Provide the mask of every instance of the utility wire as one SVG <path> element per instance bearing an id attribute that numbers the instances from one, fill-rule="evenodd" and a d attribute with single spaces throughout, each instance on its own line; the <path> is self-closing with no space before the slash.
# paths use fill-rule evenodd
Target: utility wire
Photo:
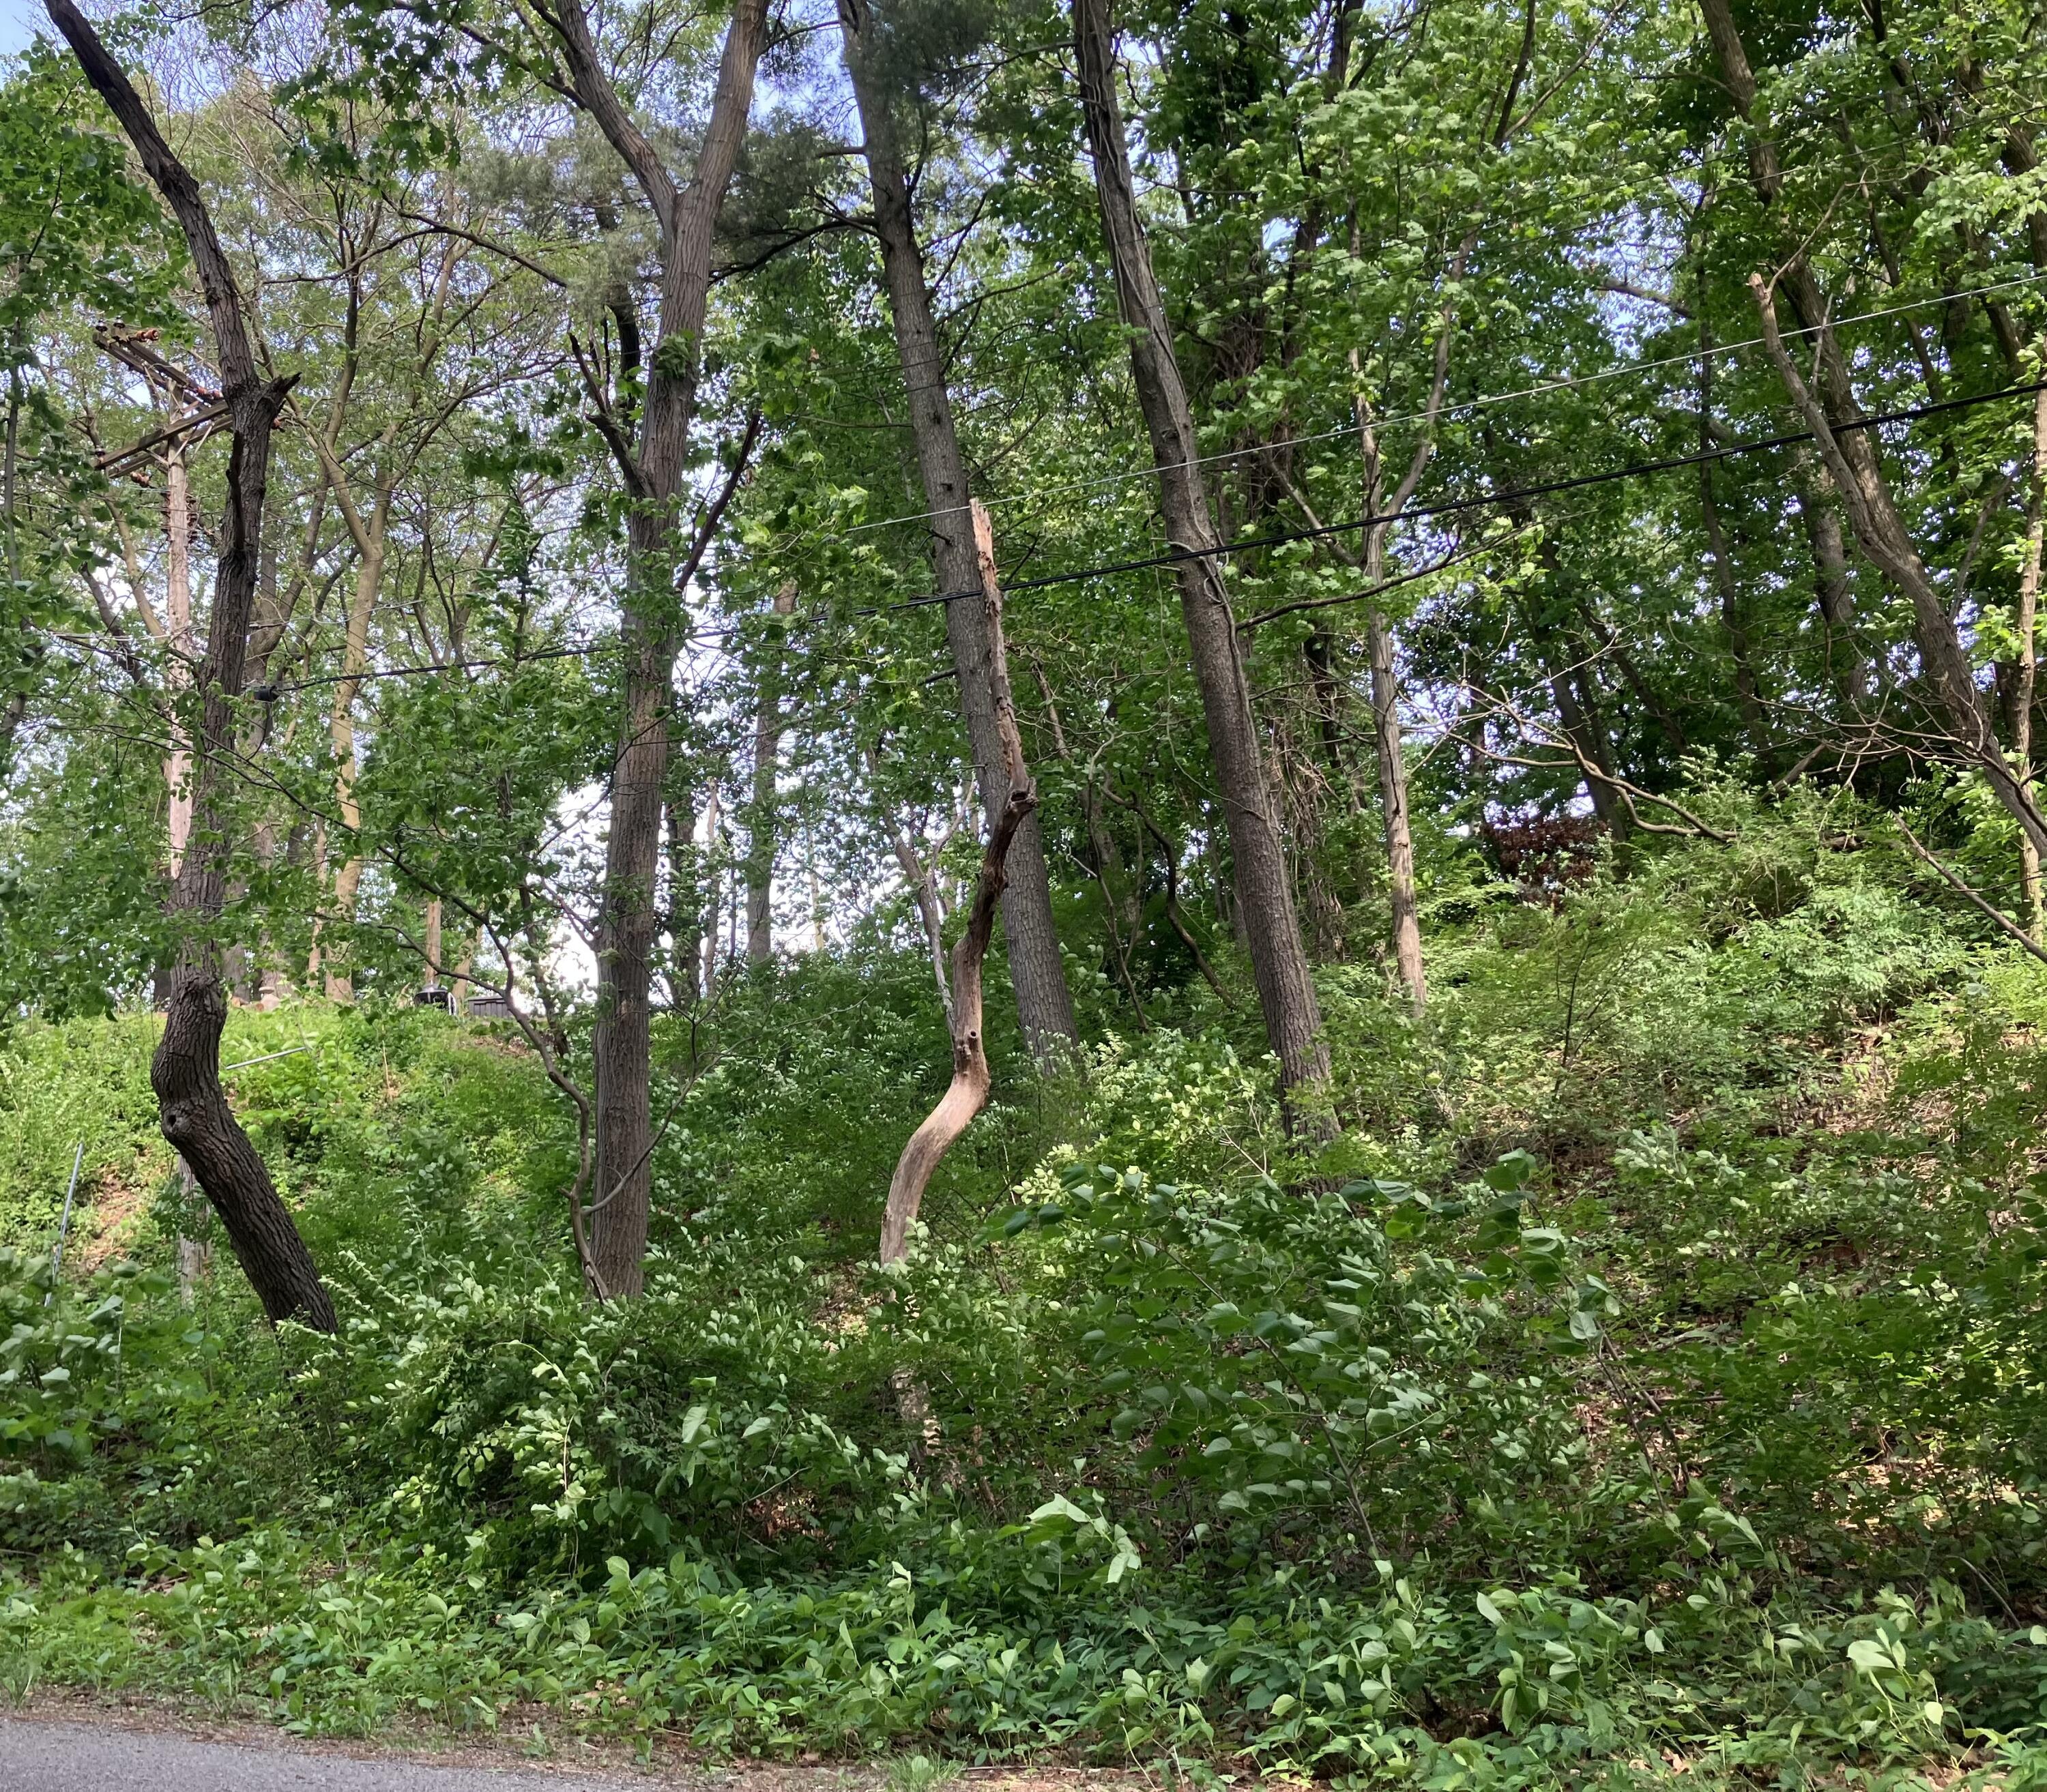
<path id="1" fill-rule="evenodd" d="M 1461 513 L 1474 508 L 1523 504 L 1539 497 L 1684 469 L 1812 440 L 1813 431 L 1801 431 L 1616 469 L 1388 512 L 1368 513 L 1349 520 L 1311 528 L 1244 539 L 1211 548 L 1174 547 L 1162 553 L 1016 581 L 1004 586 L 1005 596 L 1126 572 L 1178 565 L 1183 562 L 1353 533 L 1376 525 Z M 1906 422 L 2047 389 L 2047 380 L 1871 415 L 1834 427 L 1838 434 Z M 879 607 L 881 611 L 919 608 L 981 596 L 977 589 L 934 593 Z"/>
<path id="2" fill-rule="evenodd" d="M 1520 388 L 1444 404 L 1435 412 L 1437 419 L 1662 369 L 1765 346 L 1759 337 L 1724 343 L 1580 376 L 1565 377 Z M 1213 465 L 1266 453 L 1275 446 L 1296 448 L 1356 435 L 1355 423 L 1278 443 L 1220 451 L 1162 467 L 1148 466 L 984 500 L 990 510 L 1156 477 L 1162 472 Z M 2047 272 L 2037 272 L 1937 297 L 1924 299 L 1781 332 L 1786 338 L 1816 333 L 1823 329 L 1841 330 L 1922 309 L 2033 285 L 2047 280 Z M 811 539 L 824 543 L 849 540 L 859 535 L 965 512 L 964 505 L 897 515 Z M 1425 410 L 1373 419 L 1373 428 L 1382 431 L 1431 420 Z"/>
<path id="3" fill-rule="evenodd" d="M 1389 512 L 1369 513 L 1340 523 L 1246 539 L 1209 548 L 1175 547 L 1163 552 L 1007 583 L 1003 588 L 1005 597 L 1100 577 L 1353 533 L 1376 525 L 1465 513 L 1476 509 L 1527 504 L 1537 499 L 1640 478 L 1813 440 L 1812 431 L 1798 431 L 1686 454 Z M 1998 400 L 2047 391 L 2045 380 L 1871 415 L 1834 426 L 1836 434 L 1864 431 L 1968 409 Z M 369 670 L 354 675 L 360 682 L 458 670 L 513 668 L 532 661 L 602 653 L 613 643 L 598 643 L 538 651 L 513 661 L 466 661 Z M 847 612 L 850 620 L 981 597 L 977 589 L 932 593 Z M 342 682 L 346 675 L 334 675 L 284 685 L 261 686 L 248 693 L 265 702 L 290 691 Z M 1363 601 L 1390 585 L 1407 583 L 1450 562 L 1398 576 L 1341 601 Z M 728 639 L 741 631 L 738 624 L 684 635 L 687 643 Z M 1282 610 L 1256 616 L 1239 626 L 1252 626 L 1287 612 Z"/>

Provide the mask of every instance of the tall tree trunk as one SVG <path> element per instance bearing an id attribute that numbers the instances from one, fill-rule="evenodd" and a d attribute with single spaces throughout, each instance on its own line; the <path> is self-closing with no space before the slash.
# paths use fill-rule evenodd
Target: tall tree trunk
<path id="1" fill-rule="evenodd" d="M 1391 635 L 1383 612 L 1375 604 L 1368 610 L 1368 624 L 1372 712 L 1388 858 L 1392 939 L 1399 974 L 1415 1013 L 1422 1013 L 1426 1004 L 1426 980 L 1422 949 L 1404 748 L 1398 715 L 1399 687 Z"/>
<path id="2" fill-rule="evenodd" d="M 765 963 L 772 956 L 772 882 L 778 838 L 778 762 L 781 732 L 781 633 L 779 628 L 772 639 L 772 670 L 764 670 L 756 720 L 752 809 L 749 819 L 747 904 L 749 962 Z M 796 589 L 794 581 L 787 581 L 776 591 L 772 612 L 779 619 L 794 614 Z"/>
<path id="3" fill-rule="evenodd" d="M 219 554 L 206 650 L 195 673 L 200 724 L 194 736 L 192 835 L 168 904 L 180 936 L 164 1029 L 150 1069 L 164 1136 L 191 1167 L 222 1222 L 237 1257 L 273 1323 L 291 1319 L 330 1333 L 338 1329 L 334 1310 L 312 1257 L 257 1153 L 234 1118 L 219 1079 L 219 1047 L 226 1010 L 218 938 L 230 821 L 222 790 L 234 751 L 234 705 L 242 689 L 254 599 L 272 431 L 291 382 L 265 380 L 255 361 L 234 278 L 195 180 L 164 142 L 141 98 L 72 0 L 47 0 L 48 10 L 91 83 L 110 106 L 182 229 L 211 317 L 231 434 Z"/>
<path id="4" fill-rule="evenodd" d="M 1702 463 L 1699 469 L 1701 511 L 1718 593 L 1721 623 L 1732 661 L 1737 709 L 1758 766 L 1766 769 L 1772 759 L 1767 720 L 1763 702 L 1737 577 L 1717 504 L 1711 463 Z"/>
<path id="5" fill-rule="evenodd" d="M 986 1103 L 992 1080 L 985 1048 L 982 969 L 1005 876 L 1005 864 L 1021 825 L 1036 802 L 1036 791 L 1024 759 L 1008 678 L 1001 624 L 1001 601 L 986 513 L 977 500 L 972 504 L 971 524 L 979 546 L 977 570 L 988 655 L 985 669 L 1008 792 L 1003 809 L 990 828 L 965 929 L 952 952 L 950 1018 L 953 1069 L 948 1090 L 905 1145 L 889 1187 L 880 1239 L 880 1259 L 885 1265 L 902 1260 L 929 1180 L 946 1154 Z"/>
<path id="6" fill-rule="evenodd" d="M 190 556 L 192 519 L 188 472 L 183 439 L 173 435 L 165 446 L 165 624 L 170 652 L 167 662 L 173 717 L 194 646 Z M 174 720 L 164 770 L 167 786 L 167 859 L 169 882 L 176 886 L 190 839 L 192 811 L 192 759 L 187 736 Z M 176 1261 L 181 1302 L 192 1305 L 197 1282 L 210 1266 L 211 1247 L 194 1233 L 205 1217 L 194 1199 L 197 1179 L 180 1154 L 174 1161 L 179 1186 Z M 171 967 L 158 968 L 157 1006 L 168 1003 Z M 172 423 L 177 421 L 178 394 L 171 392 Z"/>
<path id="7" fill-rule="evenodd" d="M 441 988 L 443 915 L 442 898 L 438 895 L 428 896 L 424 906 L 424 926 L 425 964 L 423 987 L 430 991 Z"/>
<path id="8" fill-rule="evenodd" d="M 810 902 L 813 952 L 821 955 L 826 952 L 828 944 L 825 918 L 826 913 L 821 880 L 818 871 L 815 840 L 810 824 L 807 821 L 804 830 L 804 856 Z"/>
<path id="9" fill-rule="evenodd" d="M 192 655 L 195 642 L 192 600 L 190 554 L 192 521 L 188 473 L 182 441 L 174 437 L 166 446 L 165 483 L 167 630 L 171 651 L 169 674 L 176 686 L 184 685 L 182 663 Z M 192 810 L 190 751 L 183 733 L 174 727 L 164 768 L 168 793 L 168 861 L 169 878 L 174 884 L 180 871 L 190 835 Z"/>
<path id="10" fill-rule="evenodd" d="M 2042 562 L 2044 515 L 2047 515 L 2047 389 L 2035 394 L 2033 473 L 2016 624 L 2018 643 L 2010 733 L 2013 763 L 2018 775 L 2033 788 L 2033 719 L 2037 679 L 2037 624 Z M 2018 839 L 2027 930 L 2036 941 L 2047 945 L 2047 914 L 2043 914 L 2041 853 L 2036 842 L 2022 830 Z"/>
<path id="11" fill-rule="evenodd" d="M 1332 1130 L 1318 1107 L 1330 1081 L 1329 1059 L 1302 938 L 1221 563 L 1223 550 L 1198 465 L 1198 442 L 1138 212 L 1125 135 L 1115 87 L 1116 68 L 1107 0 L 1074 0 L 1074 21 L 1082 106 L 1105 231 L 1128 343 L 1134 381 L 1151 439 L 1168 540 L 1187 556 L 1175 563 L 1181 598 L 1233 862 L 1237 913 L 1246 933 L 1268 1039 L 1279 1060 L 1290 1114 L 1318 1134 Z"/>
<path id="12" fill-rule="evenodd" d="M 598 986 L 593 1051 L 596 1075 L 595 1149 L 588 1273 L 599 1299 L 638 1294 L 648 1231 L 652 1142 L 649 1012 L 658 873 L 671 729 L 671 705 L 688 558 L 683 515 L 710 283 L 713 232 L 744 137 L 765 28 L 766 0 L 737 0 L 727 29 L 709 118 L 688 185 L 681 187 L 628 111 L 602 68 L 581 0 L 560 0 L 540 14 L 556 33 L 575 97 L 625 163 L 653 210 L 660 230 L 660 299 L 637 444 L 629 442 L 617 416 L 606 413 L 607 434 L 629 497 L 627 576 L 621 628 L 625 677 L 597 937 Z"/>
<path id="13" fill-rule="evenodd" d="M 1791 249 L 1774 281 L 1752 274 L 1750 283 L 1769 357 L 1818 447 L 1862 552 L 1904 593 L 1910 605 L 1930 711 L 1938 718 L 1957 757 L 1978 773 L 2038 850 L 2047 850 L 2047 816 L 2004 755 L 1952 619 L 1898 508 L 1872 438 L 1829 319 L 1831 307 L 1791 221 L 1779 219 Z M 1758 87 L 1728 0 L 1701 0 L 1701 9 L 1727 92 L 1748 129 L 1747 149 L 1751 183 L 1765 207 L 1779 212 L 1785 183 L 1775 143 L 1757 111 Z M 1773 294 L 1781 284 L 1802 326 L 1815 333 L 1816 380 L 1810 388 L 1781 338 Z"/>
<path id="14" fill-rule="evenodd" d="M 327 884 L 327 828 L 324 817 L 316 817 L 312 824 L 309 858 L 316 903 L 311 925 L 311 937 L 304 979 L 308 993 L 321 983 L 327 921 L 325 898 Z"/>
<path id="15" fill-rule="evenodd" d="M 1393 646 L 1386 617 L 1375 604 L 1368 612 L 1368 643 L 1375 735 L 1388 863 L 1391 936 L 1398 969 L 1417 1015 L 1426 1007 L 1426 978 L 1420 943 L 1411 828 Z M 1360 566 L 1374 587 L 1385 578 L 1386 544 L 1392 523 L 1411 499 L 1434 450 L 1434 430 L 1447 388 L 1457 291 L 1477 242 L 1477 230 L 1468 229 L 1445 269 L 1445 292 L 1421 435 L 1404 473 L 1389 498 L 1385 492 L 1379 429 L 1368 400 L 1362 356 L 1355 343 L 1347 354 L 1353 384 L 1353 411 L 1362 459 L 1361 489 L 1365 514 L 1380 519 L 1365 531 Z M 1498 107 L 1492 140 L 1496 150 L 1503 149 L 1515 125 L 1514 103 L 1533 52 L 1534 14 L 1530 11 L 1519 53 Z M 1353 210 L 1349 227 L 1350 254 L 1355 261 L 1361 250 L 1358 222 Z"/>
<path id="16" fill-rule="evenodd" d="M 8 395 L 3 439 L 0 439 L 0 527 L 3 527 L 6 566 L 10 580 L 19 583 L 21 574 L 17 522 L 19 431 L 25 396 L 21 374 L 27 357 L 25 319 L 17 315 L 14 325 L 8 367 Z M 10 770 L 13 743 L 28 705 L 26 689 L 17 689 L 0 700 L 0 780 Z M 24 615 L 18 620 L 21 647 L 33 654 L 35 635 L 29 616 Z"/>
<path id="17" fill-rule="evenodd" d="M 1101 778 L 1094 763 L 1077 766 L 1067 741 L 1054 691 L 1041 666 L 1034 662 L 1034 670 L 1051 728 L 1055 755 L 1081 783 L 1089 843 L 1089 867 L 1101 897 L 1105 928 L 1119 974 L 1141 1030 L 1151 1030 L 1132 971 L 1130 950 L 1142 933 L 1141 892 L 1137 881 L 1127 877 L 1123 857 L 1104 811 Z"/>
<path id="18" fill-rule="evenodd" d="M 1767 769 L 1772 757 L 1766 715 L 1762 701 L 1738 577 L 1717 503 L 1712 462 L 1701 458 L 1698 468 L 1701 512 L 1719 595 L 1722 625 L 1732 658 L 1738 711 L 1759 767 Z M 1701 353 L 1699 365 L 1700 404 L 1698 435 L 1701 453 L 1712 450 L 1712 342 L 1706 306 L 1700 306 Z"/>
<path id="19" fill-rule="evenodd" d="M 1376 603 L 1368 608 L 1368 651 L 1374 736 L 1388 867 L 1391 936 L 1398 972 L 1414 1014 L 1422 1014 L 1426 1006 L 1426 982 L 1421 942 L 1404 743 L 1399 713 L 1399 683 L 1391 634 L 1384 613 Z M 1378 434 L 1361 397 L 1354 404 L 1364 466 L 1362 489 L 1367 515 L 1380 516 L 1384 496 Z M 1361 566 L 1368 587 L 1384 581 L 1387 523 L 1366 530 Z M 1426 439 L 1397 492 L 1395 508 L 1403 507 L 1418 479 L 1429 444 Z M 1432 389 L 1431 409 L 1440 400 L 1444 365 L 1440 348 L 1437 377 Z M 1353 347 L 1350 357 L 1353 377 L 1363 382 L 1358 351 Z"/>
<path id="20" fill-rule="evenodd" d="M 707 789 L 702 859 L 705 867 L 703 919 L 702 930 L 702 996 L 707 1002 L 715 994 L 719 952 L 719 931 L 723 902 L 720 880 L 723 866 L 718 851 L 718 832 L 720 823 L 720 786 L 714 776 Z"/>
<path id="21" fill-rule="evenodd" d="M 853 0 L 841 0 L 846 60 L 859 109 L 890 307 L 933 539 L 935 574 L 942 591 L 970 593 L 977 589 L 969 477 L 958 441 L 905 168 L 889 109 L 895 96 L 880 85 Z M 1040 828 L 1034 810 L 1025 813 L 1008 852 L 1000 910 L 1012 979 L 1026 1045 L 1042 1066 L 1071 1060 L 1079 1035 L 1054 921 Z M 989 640 L 980 604 L 969 597 L 946 604 L 946 628 L 985 825 L 991 829 L 1008 805 L 1001 743 L 989 697 Z"/>
<path id="22" fill-rule="evenodd" d="M 1611 742 L 1596 706 L 1585 701 L 1585 686 L 1579 666 L 1561 664 L 1554 646 L 1546 646 L 1544 655 L 1550 689 L 1562 729 L 1579 763 L 1584 786 L 1600 823 L 1618 838 L 1627 832 L 1630 817 L 1616 781 Z"/>
<path id="23" fill-rule="evenodd" d="M 1793 455 L 1795 499 L 1813 566 L 1815 601 L 1824 633 L 1827 667 L 1840 697 L 1852 709 L 1859 707 L 1868 694 L 1868 667 L 1855 641 L 1855 618 L 1840 519 L 1827 496 L 1832 482 L 1802 445 Z"/>
<path id="24" fill-rule="evenodd" d="M 331 1000 L 353 999 L 349 928 L 354 921 L 363 862 L 355 842 L 362 815 L 356 793 L 357 778 L 354 709 L 368 668 L 370 629 L 387 560 L 388 520 L 393 492 L 387 477 L 379 477 L 368 516 L 358 514 L 342 473 L 330 459 L 327 478 L 355 542 L 358 555 L 357 574 L 346 622 L 341 677 L 334 686 L 328 724 L 334 766 L 335 813 L 344 829 L 342 861 L 334 871 L 331 914 L 341 930 L 325 947 L 325 993 Z M 383 446 L 388 453 L 393 438 L 388 431 Z"/>
<path id="25" fill-rule="evenodd" d="M 165 448 L 165 600 L 162 639 L 166 649 L 166 693 L 170 715 L 170 747 L 165 756 L 167 881 L 175 886 L 189 840 L 192 811 L 192 758 L 188 736 L 178 716 L 180 694 L 190 688 L 189 671 L 196 644 L 192 624 L 190 553 L 192 521 L 188 471 L 183 439 L 173 434 Z M 161 962 L 154 970 L 153 1004 L 161 1010 L 168 1001 L 172 966 Z M 180 393 L 174 387 L 168 394 L 171 423 L 178 420 Z M 146 621 L 154 621 L 137 585 L 137 603 Z M 139 574 L 139 565 L 130 565 L 131 580 Z"/>
<path id="26" fill-rule="evenodd" d="M 664 805 L 664 836 L 668 887 L 667 928 L 670 940 L 671 993 L 677 1006 L 687 1007 L 698 999 L 703 919 L 703 893 L 699 876 L 702 859 L 694 839 L 697 819 L 693 798 L 675 767 L 672 743 L 670 788 Z"/>

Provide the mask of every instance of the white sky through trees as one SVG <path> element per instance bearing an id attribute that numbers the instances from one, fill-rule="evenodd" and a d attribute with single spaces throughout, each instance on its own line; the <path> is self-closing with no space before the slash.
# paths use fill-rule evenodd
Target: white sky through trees
<path id="1" fill-rule="evenodd" d="M 46 17 L 41 7 L 32 0 L 0 0 L 0 54 L 10 55 L 20 52 L 32 39 L 39 24 Z"/>

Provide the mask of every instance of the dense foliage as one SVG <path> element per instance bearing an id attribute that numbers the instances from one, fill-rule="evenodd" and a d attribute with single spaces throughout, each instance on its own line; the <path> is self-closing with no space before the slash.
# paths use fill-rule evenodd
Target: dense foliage
<path id="1" fill-rule="evenodd" d="M 876 1191 L 927 1089 L 937 1018 L 914 955 L 793 960 L 737 986 L 660 1146 L 656 1263 L 641 1301 L 592 1307 L 562 1243 L 566 1120 L 528 1052 L 497 1031 L 380 1005 L 237 1014 L 231 1057 L 311 1046 L 236 1072 L 238 1103 L 335 1284 L 343 1336 L 266 1335 L 238 1281 L 216 1273 L 185 1306 L 161 1265 L 186 1212 L 137 1088 L 148 1018 L 26 1025 L 9 1047 L 5 1110 L 10 1226 L 25 1242 L 49 1236 L 65 1139 L 83 1134 L 98 1214 L 56 1288 L 39 1246 L 6 1258 L 4 1543 L 0 1673 L 18 1695 L 41 1679 L 182 1690 L 315 1728 L 369 1729 L 409 1711 L 462 1725 L 530 1721 L 532 1709 L 714 1748 L 1071 1748 L 1492 1785 L 1669 1759 L 1724 1775 L 2024 1751 L 2047 1694 L 2040 1428 L 2045 1205 L 2027 1172 L 2042 1113 L 2041 979 L 2002 950 L 1963 944 L 1908 857 L 1831 848 L 1840 811 L 1754 825 L 1743 855 L 1694 844 L 1532 910 L 1499 890 L 1442 941 L 1443 993 L 1418 1025 L 1380 987 L 1329 979 L 1340 1072 L 1371 1114 L 1350 1180 L 1302 1179 L 1240 1015 L 1215 1011 L 1102 1050 L 1085 1086 L 1018 1082 L 946 1168 L 907 1271 L 871 1267 Z M 916 1419 L 896 1400 L 906 1370 L 929 1399 Z"/>
<path id="2" fill-rule="evenodd" d="M 46 0 L 53 29 L 0 73 L 0 1686 L 157 1691 L 319 1731 L 560 1724 L 715 1751 L 1027 1755 L 1487 1789 L 1690 1777 L 1792 1786 L 1911 1774 L 2047 1779 L 2047 916 L 2036 634 L 2047 522 L 2047 40 L 2010 0 L 1728 0 L 1606 10 L 1573 0 L 737 0 L 709 10 L 566 0 L 315 0 L 192 12 Z"/>

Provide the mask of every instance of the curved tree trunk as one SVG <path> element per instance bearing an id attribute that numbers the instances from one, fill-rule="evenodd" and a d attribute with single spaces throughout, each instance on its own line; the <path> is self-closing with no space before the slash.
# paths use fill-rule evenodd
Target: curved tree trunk
<path id="1" fill-rule="evenodd" d="M 942 592 L 972 593 L 979 588 L 968 477 L 955 426 L 907 181 L 888 110 L 892 95 L 880 87 L 866 57 L 853 0 L 841 0 L 846 60 L 858 105 L 892 315 L 932 533 L 935 575 Z M 1041 1065 L 1070 1060 L 1079 1035 L 1054 922 L 1042 835 L 1033 809 L 1023 818 L 1009 852 L 1001 915 L 1020 1020 L 1028 1049 Z M 989 697 L 991 649 L 980 603 L 966 598 L 945 604 L 947 631 L 985 824 L 992 832 L 1007 801 L 1002 743 Z"/>
<path id="2" fill-rule="evenodd" d="M 1298 1120 L 1314 1112 L 1329 1082 L 1330 1065 L 1221 563 L 1223 549 L 1198 465 L 1198 442 L 1138 212 L 1124 126 L 1115 91 L 1116 65 L 1107 0 L 1074 0 L 1074 18 L 1082 99 L 1097 189 L 1138 396 L 1151 439 L 1169 543 L 1185 557 L 1174 567 L 1233 862 L 1237 914 L 1247 939 L 1268 1038 L 1279 1060 L 1290 1114 Z"/>
<path id="3" fill-rule="evenodd" d="M 1001 604 L 987 513 L 976 500 L 969 512 L 977 550 L 977 574 L 988 654 L 985 671 L 989 706 L 1000 743 L 1008 795 L 989 835 L 965 929 L 952 952 L 950 1019 L 953 1070 L 947 1091 L 905 1145 L 891 1182 L 880 1238 L 880 1259 L 884 1265 L 902 1260 L 928 1183 L 943 1157 L 986 1103 L 992 1082 L 984 1039 L 983 966 L 1016 838 L 1038 799 L 1024 758 L 1008 674 L 1001 624 Z"/>
<path id="4" fill-rule="evenodd" d="M 50 17 L 67 40 L 87 78 L 109 105 L 182 228 L 211 315 L 231 431 L 226 506 L 219 535 L 219 556 L 207 647 L 195 673 L 200 724 L 193 734 L 192 835 L 168 906 L 180 933 L 162 1037 L 150 1068 L 163 1134 L 189 1165 L 222 1220 L 235 1254 L 273 1323 L 291 1319 L 329 1333 L 338 1329 L 334 1310 L 312 1257 L 257 1153 L 234 1118 L 220 1080 L 219 1046 L 227 1007 L 216 925 L 222 906 L 229 823 L 222 790 L 234 751 L 234 703 L 242 690 L 255 596 L 272 430 L 291 383 L 264 380 L 254 360 L 233 276 L 195 180 L 164 141 L 138 95 L 72 0 L 46 0 Z"/>

